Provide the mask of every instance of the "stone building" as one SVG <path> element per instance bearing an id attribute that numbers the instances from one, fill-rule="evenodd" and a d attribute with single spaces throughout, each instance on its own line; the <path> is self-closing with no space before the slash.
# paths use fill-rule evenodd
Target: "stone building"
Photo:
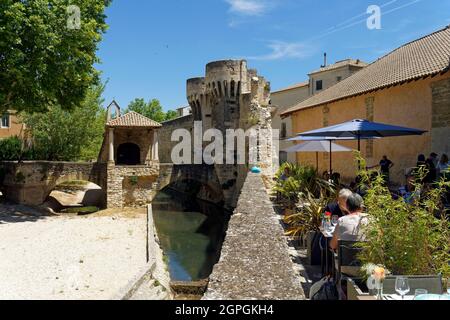
<path id="1" fill-rule="evenodd" d="M 383 155 L 387 155 L 395 164 L 391 171 L 391 178 L 396 184 L 404 183 L 405 170 L 415 166 L 418 154 L 443 153 L 450 154 L 450 26 L 404 45 L 381 58 L 348 78 L 329 88 L 290 108 L 281 114 L 282 117 L 291 116 L 293 131 L 299 133 L 340 123 L 358 118 L 384 123 L 416 128 L 428 131 L 424 136 L 386 138 L 362 142 L 362 155 L 367 158 L 368 166 L 376 165 Z M 346 180 L 355 178 L 356 166 L 351 154 L 335 154 L 333 159 L 335 171 L 341 173 Z M 297 161 L 314 163 L 314 156 L 307 154 L 297 154 Z M 327 159 L 321 159 L 319 166 L 322 171 L 327 169 Z M 341 143 L 347 147 L 356 148 L 355 142 L 350 141 Z"/>
<path id="2" fill-rule="evenodd" d="M 290 116 L 281 117 L 281 113 L 301 102 L 313 95 L 330 87 L 345 79 L 366 66 L 366 63 L 358 59 L 347 59 L 328 65 L 325 58 L 324 64 L 319 69 L 314 71 L 309 74 L 309 80 L 292 86 L 271 92 L 271 103 L 276 109 L 272 123 L 273 129 L 280 129 L 280 162 L 282 163 L 287 161 L 293 163 L 297 162 L 296 154 L 292 153 L 287 154 L 284 150 L 294 145 L 294 143 L 286 140 L 294 136 L 299 132 L 293 132 L 292 123 Z"/>
<path id="3" fill-rule="evenodd" d="M 114 100 L 107 110 L 107 119 L 105 135 L 98 161 L 100 163 L 107 163 L 107 176 L 106 191 L 107 197 L 106 201 L 108 208 L 140 205 L 144 205 L 151 202 L 156 190 L 155 186 L 159 175 L 158 130 L 162 125 L 135 112 L 131 112 L 121 115 L 120 108 Z"/>
<path id="4" fill-rule="evenodd" d="M 181 127 L 189 131 L 193 132 L 195 121 L 201 121 L 201 129 L 204 134 L 209 129 L 219 129 L 225 139 L 227 129 L 241 129 L 245 131 L 251 128 L 255 129 L 258 133 L 268 135 L 259 137 L 258 152 L 258 161 L 265 175 L 271 176 L 273 172 L 271 117 L 269 102 L 270 96 L 270 84 L 262 77 L 258 75 L 256 70 L 248 69 L 246 60 L 227 60 L 212 62 L 206 65 L 206 76 L 187 80 L 187 98 L 193 114 L 171 121 L 165 122 L 161 132 L 163 142 L 160 151 L 160 155 L 164 162 L 171 162 L 170 157 L 173 147 L 179 143 L 170 141 L 173 130 Z M 220 182 L 226 206 L 235 207 L 238 195 L 249 169 L 248 161 L 246 165 L 230 164 L 215 164 L 215 171 Z M 211 143 L 203 142 L 203 148 Z"/>
<path id="5" fill-rule="evenodd" d="M 25 126 L 20 120 L 17 115 L 15 111 L 11 110 L 9 110 L 9 111 L 1 115 L 0 116 L 0 139 L 9 138 L 9 137 L 18 136 L 22 137 L 24 134 Z"/>

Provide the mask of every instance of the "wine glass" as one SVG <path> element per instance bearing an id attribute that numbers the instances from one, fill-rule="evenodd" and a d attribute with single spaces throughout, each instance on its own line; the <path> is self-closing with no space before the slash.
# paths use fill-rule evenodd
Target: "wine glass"
<path id="1" fill-rule="evenodd" d="M 332 217 L 332 221 L 331 221 L 333 226 L 336 226 L 338 224 L 339 216 L 337 215 L 333 215 Z"/>
<path id="2" fill-rule="evenodd" d="M 410 288 L 408 278 L 404 277 L 397 277 L 396 280 L 395 285 L 395 289 L 398 294 L 402 297 L 402 300 L 404 300 L 404 296 L 408 293 L 410 292 Z"/>
<path id="3" fill-rule="evenodd" d="M 414 299 L 416 299 L 420 296 L 424 296 L 428 294 L 428 291 L 424 289 L 416 289 L 415 291 L 415 295 Z"/>

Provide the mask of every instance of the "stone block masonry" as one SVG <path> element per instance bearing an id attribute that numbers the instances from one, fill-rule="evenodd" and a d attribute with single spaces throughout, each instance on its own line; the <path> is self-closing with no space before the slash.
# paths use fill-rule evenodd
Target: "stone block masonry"
<path id="1" fill-rule="evenodd" d="M 214 269 L 211 275 L 208 289 L 203 299 L 210 300 L 304 300 L 305 298 L 300 280 L 295 274 L 293 263 L 289 257 L 287 244 L 285 236 L 263 183 L 262 176 L 249 173 L 242 189 L 236 209 L 230 221 L 220 260 Z"/>

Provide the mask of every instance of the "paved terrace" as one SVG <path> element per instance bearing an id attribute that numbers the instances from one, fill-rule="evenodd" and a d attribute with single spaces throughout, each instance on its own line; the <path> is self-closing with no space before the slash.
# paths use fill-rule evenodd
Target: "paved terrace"
<path id="1" fill-rule="evenodd" d="M 301 300 L 305 299 L 300 280 L 295 273 L 293 263 L 289 256 L 287 242 L 260 175 L 249 173 L 241 193 L 237 207 L 230 221 L 226 238 L 223 247 L 220 261 L 214 268 L 208 289 L 203 299 L 208 300 L 220 299 L 225 300 Z"/>

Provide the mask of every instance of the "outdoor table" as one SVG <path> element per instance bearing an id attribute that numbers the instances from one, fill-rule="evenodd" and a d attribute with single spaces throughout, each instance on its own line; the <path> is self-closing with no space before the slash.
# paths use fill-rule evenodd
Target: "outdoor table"
<path id="1" fill-rule="evenodd" d="M 383 295 L 382 297 L 383 301 L 409 301 L 418 300 L 416 301 L 425 300 L 450 300 L 450 295 L 441 295 L 431 294 L 421 295 L 416 297 L 413 295 L 405 295 L 403 300 L 402 299 L 400 295 L 394 294 L 392 295 Z M 368 301 L 377 300 L 377 297 L 372 295 L 365 295 L 363 296 L 359 296 L 358 295 L 357 300 L 361 300 Z"/>
<path id="2" fill-rule="evenodd" d="M 329 244 L 333 237 L 334 231 L 334 227 L 329 231 L 327 231 L 322 228 L 321 229 L 321 233 L 325 243 L 324 252 L 325 250 L 325 258 L 324 260 L 323 258 L 323 254 L 321 255 L 322 259 L 322 270 L 323 276 L 327 276 L 329 273 L 329 263 L 328 265 L 329 258 L 329 254 L 331 254 L 331 249 L 329 246 Z M 324 262 L 325 259 L 325 263 Z"/>

